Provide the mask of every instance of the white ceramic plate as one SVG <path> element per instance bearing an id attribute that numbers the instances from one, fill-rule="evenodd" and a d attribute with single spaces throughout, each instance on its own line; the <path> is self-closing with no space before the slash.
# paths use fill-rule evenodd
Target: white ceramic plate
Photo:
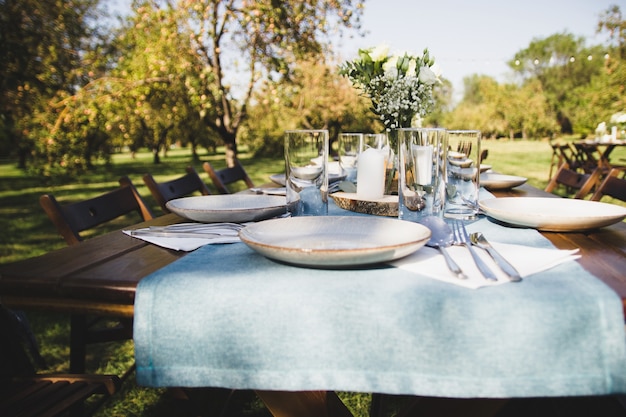
<path id="1" fill-rule="evenodd" d="M 507 223 L 534 228 L 546 231 L 580 231 L 604 227 L 618 222 L 626 218 L 626 208 L 617 205 L 586 200 L 562 198 L 520 197 L 507 197 L 483 200 L 479 201 L 480 208 L 490 217 Z"/>
<path id="2" fill-rule="evenodd" d="M 485 173 L 480 175 L 480 185 L 483 186 L 489 190 L 500 190 L 512 188 L 524 184 L 528 178 L 522 177 L 491 173 Z"/>
<path id="3" fill-rule="evenodd" d="M 297 265 L 320 267 L 337 267 L 356 266 L 386 262 L 406 256 L 420 249 L 428 240 L 431 234 L 429 229 L 419 224 L 400 220 L 373 217 L 341 216 L 305 216 L 268 220 L 247 226 L 239 232 L 240 239 L 253 249 L 269 258 Z"/>
<path id="4" fill-rule="evenodd" d="M 281 174 L 276 174 L 270 175 L 270 179 L 271 181 L 284 187 L 286 184 L 285 174 L 283 173 Z M 329 183 L 332 183 L 346 179 L 346 175 L 342 175 L 331 173 L 329 173 Z"/>
<path id="5" fill-rule="evenodd" d="M 281 215 L 286 212 L 286 198 L 283 196 L 261 195 L 231 194 L 227 195 L 194 196 L 171 200 L 166 205 L 170 211 L 180 216 L 194 221 L 203 222 L 243 222 L 263 220 Z"/>

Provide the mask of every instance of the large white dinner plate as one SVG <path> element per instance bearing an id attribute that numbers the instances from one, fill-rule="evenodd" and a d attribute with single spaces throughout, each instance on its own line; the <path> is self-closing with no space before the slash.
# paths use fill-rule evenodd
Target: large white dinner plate
<path id="1" fill-rule="evenodd" d="M 479 201 L 480 208 L 490 217 L 507 223 L 534 228 L 546 231 L 578 231 L 598 228 L 614 224 L 626 218 L 626 208 L 617 205 L 593 201 L 563 198 L 519 197 L 508 197 L 483 200 Z"/>
<path id="2" fill-rule="evenodd" d="M 406 256 L 420 249 L 428 240 L 431 234 L 429 229 L 419 224 L 400 220 L 373 217 L 339 216 L 305 216 L 268 220 L 247 226 L 239 232 L 240 239 L 253 249 L 269 258 L 297 265 L 320 267 L 340 267 L 364 265 L 390 261 Z"/>
<path id="3" fill-rule="evenodd" d="M 480 185 L 483 186 L 489 190 L 500 190 L 512 188 L 524 184 L 528 179 L 524 177 L 507 175 L 492 173 L 481 173 L 480 178 Z"/>
<path id="4" fill-rule="evenodd" d="M 261 195 L 231 194 L 229 195 L 216 195 L 185 197 L 169 201 L 166 205 L 170 211 L 182 217 L 199 222 L 243 222 L 263 220 L 281 215 L 286 212 L 286 200 L 285 196 Z"/>

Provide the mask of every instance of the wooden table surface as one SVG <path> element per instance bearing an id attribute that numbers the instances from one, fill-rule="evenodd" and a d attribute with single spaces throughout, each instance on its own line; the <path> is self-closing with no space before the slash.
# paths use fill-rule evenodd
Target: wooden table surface
<path id="1" fill-rule="evenodd" d="M 136 286 L 142 278 L 180 258 L 187 253 L 165 249 L 125 235 L 120 231 L 116 231 L 30 259 L 8 264 L 0 265 L 0 300 L 7 307 L 23 309 L 41 309 L 72 313 L 106 315 L 118 317 L 132 317 Z M 560 249 L 580 248 L 582 256 L 578 261 L 582 266 L 613 289 L 621 298 L 626 308 L 626 223 L 622 222 L 609 227 L 585 232 L 566 233 L 544 232 L 544 236 Z M 296 416 L 351 415 L 332 392 L 287 393 L 258 391 L 259 395 L 275 416 Z M 553 196 L 530 186 L 524 185 L 512 190 L 493 192 L 497 196 Z M 170 214 L 133 226 L 137 228 L 153 225 L 165 225 L 185 221 L 174 214 Z"/>
<path id="2" fill-rule="evenodd" d="M 162 248 L 128 236 L 118 230 L 86 241 L 78 245 L 63 248 L 37 257 L 0 266 L 0 294 L 4 305 L 16 308 L 39 308 L 74 313 L 91 313 L 123 317 L 132 317 L 135 291 L 137 284 L 142 278 L 180 258 L 187 253 Z M 543 232 L 545 236 L 559 249 L 580 248 L 582 257 L 577 261 L 587 270 L 610 286 L 626 302 L 626 223 L 622 222 L 609 227 L 585 232 L 569 233 Z M 495 196 L 553 196 L 531 186 L 525 185 L 515 189 L 495 192 Z M 150 225 L 166 225 L 185 220 L 174 214 L 168 214 L 133 227 L 138 228 Z"/>

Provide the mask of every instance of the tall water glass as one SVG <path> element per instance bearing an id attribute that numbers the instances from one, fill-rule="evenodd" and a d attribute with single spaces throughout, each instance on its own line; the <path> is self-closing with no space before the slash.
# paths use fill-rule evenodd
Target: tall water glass
<path id="1" fill-rule="evenodd" d="M 443 217 L 467 220 L 474 219 L 478 213 L 478 196 L 480 184 L 480 172 L 481 132 L 477 130 L 450 130 L 448 134 L 447 177 L 447 198 Z"/>
<path id="2" fill-rule="evenodd" d="M 338 153 L 339 163 L 342 170 L 342 174 L 346 174 L 346 180 L 356 184 L 357 174 L 357 162 L 359 154 L 363 146 L 363 133 L 340 133 L 338 139 Z"/>
<path id="3" fill-rule="evenodd" d="M 398 215 L 399 219 L 412 221 L 416 222 L 427 216 L 440 216 L 443 210 L 445 199 L 445 162 L 447 146 L 447 133 L 445 129 L 439 128 L 407 128 L 398 130 L 399 174 L 399 185 L 398 190 L 399 200 Z"/>
<path id="4" fill-rule="evenodd" d="M 311 215 L 328 215 L 328 170 L 329 134 L 327 130 L 287 130 L 285 134 L 285 141 L 284 145 L 285 153 L 286 181 L 287 210 L 292 216 Z"/>
<path id="5" fill-rule="evenodd" d="M 364 134 L 363 139 L 363 145 L 361 149 L 361 152 L 368 148 L 381 149 L 388 148 L 389 144 L 388 137 L 386 133 L 378 133 L 374 134 Z"/>

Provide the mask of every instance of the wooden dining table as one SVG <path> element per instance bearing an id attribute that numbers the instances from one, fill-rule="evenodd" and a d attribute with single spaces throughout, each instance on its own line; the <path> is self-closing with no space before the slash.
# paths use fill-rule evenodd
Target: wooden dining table
<path id="1" fill-rule="evenodd" d="M 585 140 L 574 142 L 575 147 L 581 152 L 585 154 L 585 158 L 592 164 L 604 170 L 609 170 L 613 167 L 621 164 L 614 164 L 611 160 L 611 155 L 614 150 L 626 146 L 626 140 L 620 140 L 605 142 L 600 142 Z"/>
<path id="2" fill-rule="evenodd" d="M 139 282 L 145 277 L 187 255 L 187 252 L 166 249 L 129 236 L 118 230 L 87 240 L 78 245 L 70 246 L 33 258 L 6 264 L 0 265 L 0 301 L 7 307 L 26 310 L 35 309 L 68 313 L 129 318 L 133 318 L 135 294 Z M 626 222 L 619 223 L 596 230 L 576 232 L 542 232 L 544 236 L 558 249 L 570 249 L 579 248 L 581 256 L 576 262 L 616 292 L 620 298 L 626 315 Z M 333 391 L 271 391 L 255 390 L 274 416 L 347 416 L 351 414 Z M 557 197 L 526 184 L 512 189 L 492 192 L 497 197 Z M 175 214 L 168 214 L 132 227 L 161 226 L 186 221 Z"/>

